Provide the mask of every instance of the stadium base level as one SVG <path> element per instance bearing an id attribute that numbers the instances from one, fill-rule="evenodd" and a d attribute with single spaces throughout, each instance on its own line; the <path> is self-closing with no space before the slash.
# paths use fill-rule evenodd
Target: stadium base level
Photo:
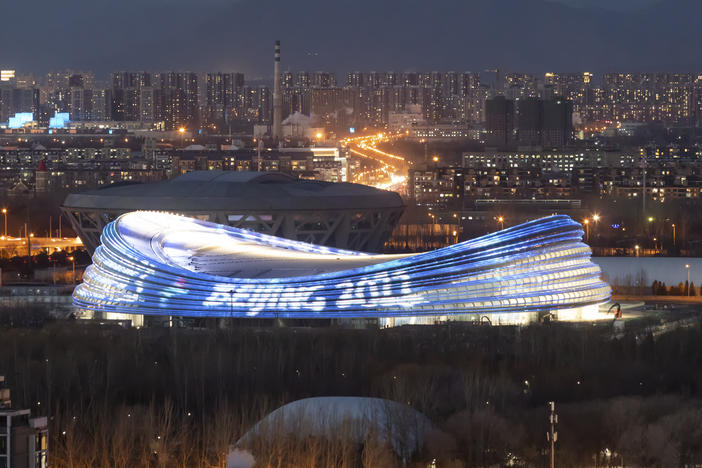
<path id="1" fill-rule="evenodd" d="M 537 323 L 547 323 L 563 319 L 567 321 L 594 321 L 613 317 L 599 311 L 597 306 L 588 306 L 577 309 L 566 309 L 550 312 L 521 312 L 501 314 L 473 314 L 418 317 L 339 319 L 305 319 L 283 318 L 274 319 L 260 318 L 224 318 L 153 315 L 106 313 L 100 313 L 89 310 L 77 311 L 77 318 L 105 323 L 141 327 L 163 327 L 201 329 L 254 328 L 285 328 L 290 327 L 317 328 L 364 329 L 386 328 L 407 325 L 438 325 L 453 322 L 459 322 L 467 324 L 495 326 L 522 326 Z"/>

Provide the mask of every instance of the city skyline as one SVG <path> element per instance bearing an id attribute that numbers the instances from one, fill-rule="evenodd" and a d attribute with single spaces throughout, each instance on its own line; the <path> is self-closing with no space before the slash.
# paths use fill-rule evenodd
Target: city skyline
<path id="1" fill-rule="evenodd" d="M 640 122 L 663 122 L 669 124 L 697 125 L 702 117 L 702 76 L 690 73 L 613 73 L 603 75 L 600 84 L 593 73 L 547 73 L 542 76 L 487 70 L 488 83 L 483 82 L 486 74 L 467 72 L 349 72 L 341 79 L 328 72 L 281 72 L 281 118 L 295 115 L 294 120 L 303 119 L 307 127 L 322 126 L 330 130 L 345 132 L 370 125 L 395 131 L 406 126 L 416 130 L 418 124 L 479 125 L 487 123 L 488 133 L 493 131 L 486 113 L 491 96 L 503 95 L 510 103 L 519 100 L 518 113 L 523 115 L 530 99 L 537 98 L 547 101 L 561 97 L 571 102 L 573 122 L 578 127 L 599 121 Z M 132 122 L 167 130 L 183 128 L 201 129 L 212 132 L 233 126 L 267 125 L 272 122 L 274 93 L 269 86 L 255 81 L 247 81 L 243 73 L 114 72 L 110 83 L 95 80 L 93 73 L 76 74 L 69 72 L 50 73 L 40 80 L 19 74 L 12 70 L 1 70 L 0 81 L 0 121 L 11 129 L 29 125 L 64 127 L 68 120 L 75 122 Z M 463 136 L 481 140 L 480 135 L 466 135 L 467 128 L 462 128 Z M 558 147 L 568 143 L 571 138 L 559 139 Z M 262 130 L 248 128 L 257 136 Z"/>
<path id="2" fill-rule="evenodd" d="M 0 34 L 0 262 L 0 468 L 155 467 L 547 467 L 702 466 L 702 381 L 702 78 L 701 0 L 123 0 L 5 1 Z"/>
<path id="3" fill-rule="evenodd" d="M 441 9 L 431 5 L 387 2 L 378 5 L 363 1 L 342 7 L 329 5 L 319 0 L 307 0 L 293 4 L 244 0 L 232 3 L 213 1 L 198 5 L 183 1 L 168 5 L 158 2 L 138 6 L 130 1 L 106 12 L 100 4 L 76 3 L 78 9 L 41 2 L 32 5 L 32 13 L 50 18 L 43 27 L 25 38 L 26 21 L 10 22 L 3 32 L 7 43 L 14 37 L 24 37 L 21 48 L 8 49 L 0 66 L 38 73 L 60 68 L 91 69 L 101 76 L 118 69 L 174 69 L 240 71 L 253 79 L 271 77 L 270 45 L 275 38 L 283 41 L 283 69 L 326 69 L 337 72 L 354 69 L 451 70 L 498 68 L 534 73 L 557 70 L 601 72 L 608 71 L 698 71 L 694 53 L 700 46 L 693 19 L 702 7 L 688 0 L 678 0 L 635 8 L 627 1 L 618 9 L 603 10 L 600 1 L 551 3 L 539 0 L 489 2 L 482 0 L 468 2 L 446 1 Z M 27 5 L 7 5 L 9 17 L 27 18 Z M 356 23 L 371 34 L 358 34 Z M 53 47 L 58 37 L 59 49 Z"/>

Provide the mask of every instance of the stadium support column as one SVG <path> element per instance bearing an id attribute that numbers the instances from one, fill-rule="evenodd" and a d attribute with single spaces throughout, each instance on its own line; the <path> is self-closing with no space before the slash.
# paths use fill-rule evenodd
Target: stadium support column
<path id="1" fill-rule="evenodd" d="M 272 137 L 274 142 L 278 142 L 281 138 L 282 102 L 280 76 L 280 42 L 279 40 L 275 42 L 274 57 L 274 80 L 273 103 L 273 118 Z"/>

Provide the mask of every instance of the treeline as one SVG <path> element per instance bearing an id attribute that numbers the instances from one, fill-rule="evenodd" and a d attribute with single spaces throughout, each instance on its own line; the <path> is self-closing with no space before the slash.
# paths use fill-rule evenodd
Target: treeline
<path id="1" fill-rule="evenodd" d="M 677 284 L 668 286 L 665 282 L 654 280 L 649 284 L 648 276 L 646 270 L 642 269 L 634 275 L 628 274 L 622 278 L 618 278 L 610 279 L 607 274 L 603 274 L 603 280 L 610 284 L 614 294 L 629 295 L 652 295 L 685 296 L 696 296 L 700 294 L 700 289 L 692 282 L 684 281 Z"/>
<path id="2" fill-rule="evenodd" d="M 651 294 L 656 295 L 686 296 L 698 296 L 698 289 L 695 287 L 694 282 L 681 282 L 676 286 L 667 286 L 665 282 L 661 282 L 654 280 L 651 286 Z"/>
<path id="3" fill-rule="evenodd" d="M 0 328 L 0 372 L 11 385 L 14 404 L 50 416 L 52 467 L 158 466 L 224 466 L 228 447 L 258 420 L 281 404 L 311 396 L 376 396 L 408 404 L 429 417 L 436 427 L 409 466 L 425 466 L 435 459 L 439 467 L 511 465 L 546 466 L 546 401 L 555 400 L 560 417 L 558 459 L 560 466 L 660 465 L 678 466 L 702 463 L 702 380 L 702 329 L 698 326 L 676 330 L 657 337 L 641 332 L 614 339 L 608 326 L 568 326 L 490 327 L 457 323 L 428 327 L 404 327 L 380 330 L 272 328 L 242 328 L 230 330 L 130 329 L 91 326 L 74 322 L 55 322 L 29 328 Z M 373 439 L 359 444 L 338 439 L 322 440 L 281 435 L 256 456 L 260 466 L 392 466 L 401 462 L 389 447 Z"/>

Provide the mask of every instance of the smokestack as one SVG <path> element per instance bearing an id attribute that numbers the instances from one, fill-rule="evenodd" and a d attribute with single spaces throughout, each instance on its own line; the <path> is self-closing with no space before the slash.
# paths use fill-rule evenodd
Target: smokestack
<path id="1" fill-rule="evenodd" d="M 280 42 L 278 39 L 275 43 L 274 56 L 274 80 L 273 103 L 273 121 L 272 136 L 275 143 L 281 139 L 282 101 L 280 77 Z"/>

